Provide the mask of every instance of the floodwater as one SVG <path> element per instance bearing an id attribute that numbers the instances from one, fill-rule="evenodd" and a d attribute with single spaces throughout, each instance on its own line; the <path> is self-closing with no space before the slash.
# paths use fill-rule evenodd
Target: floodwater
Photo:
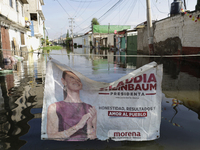
<path id="1" fill-rule="evenodd" d="M 110 150 L 114 149 L 123 150 L 133 149 L 140 150 L 167 150 L 171 149 L 180 150 L 186 150 L 190 149 L 195 150 L 200 150 L 200 64 L 188 62 L 189 59 L 194 60 L 200 60 L 200 58 L 186 58 L 182 60 L 177 58 L 148 58 L 117 56 L 113 56 L 120 53 L 117 53 L 105 51 L 93 50 L 86 48 L 78 48 L 73 51 L 67 50 L 52 50 L 49 55 L 45 55 L 29 54 L 27 58 L 23 62 L 19 62 L 13 66 L 13 73 L 4 74 L 0 74 L 0 146 L 0 150 L 41 150 L 86 149 L 103 149 Z M 127 142 L 101 141 L 69 142 L 65 142 L 45 140 L 40 140 L 41 130 L 41 117 L 46 67 L 48 56 L 49 56 L 63 63 L 80 72 L 89 78 L 98 81 L 107 82 L 111 82 L 116 80 L 130 72 L 150 62 L 155 61 L 159 64 L 163 64 L 163 76 L 162 89 L 163 93 L 162 106 L 162 115 L 160 132 L 161 132 L 159 139 L 151 141 L 137 142 Z M 82 55 L 75 55 L 77 54 L 84 54 Z M 99 54 L 95 56 L 92 54 Z"/>

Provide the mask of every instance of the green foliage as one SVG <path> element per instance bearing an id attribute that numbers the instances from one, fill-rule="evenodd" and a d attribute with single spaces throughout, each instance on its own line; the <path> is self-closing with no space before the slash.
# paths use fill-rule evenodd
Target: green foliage
<path id="1" fill-rule="evenodd" d="M 66 39 L 70 38 L 69 37 L 69 30 L 67 30 Z"/>
<path id="2" fill-rule="evenodd" d="M 60 46 L 45 46 L 47 47 L 42 47 L 43 51 L 45 51 L 49 52 L 51 50 L 61 50 L 63 48 Z"/>
<path id="3" fill-rule="evenodd" d="M 46 45 L 49 45 L 50 43 L 48 39 L 48 36 L 46 36 Z M 45 43 L 45 39 L 43 38 L 41 38 L 41 44 L 44 45 Z"/>
<path id="4" fill-rule="evenodd" d="M 66 46 L 69 47 L 70 45 L 70 41 L 73 39 L 68 37 L 66 39 Z"/>
<path id="5" fill-rule="evenodd" d="M 91 26 L 93 31 L 93 25 L 99 25 L 99 23 L 97 19 L 98 18 L 93 18 L 91 22 Z"/>

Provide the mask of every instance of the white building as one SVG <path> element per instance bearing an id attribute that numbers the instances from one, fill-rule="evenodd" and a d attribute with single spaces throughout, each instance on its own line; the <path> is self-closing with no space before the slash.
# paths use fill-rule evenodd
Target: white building
<path id="1" fill-rule="evenodd" d="M 41 45 L 41 38 L 44 38 L 44 22 L 45 18 L 42 11 L 42 5 L 44 5 L 44 1 L 42 0 L 28 0 L 29 2 L 29 4 L 27 5 L 25 5 L 25 15 L 27 22 L 30 22 L 31 24 L 30 28 L 31 30 L 28 34 L 28 50 L 37 50 Z"/>
<path id="2" fill-rule="evenodd" d="M 0 48 L 3 49 L 3 56 L 4 58 L 8 56 L 9 55 L 15 54 L 20 55 L 19 50 L 25 47 L 26 49 L 26 33 L 28 29 L 28 28 L 25 27 L 24 8 L 24 5 L 29 3 L 28 2 L 27 0 L 1 0 L 0 3 L 0 20 L 1 32 L 0 36 L 1 36 L 0 44 Z M 13 54 L 11 51 L 9 50 L 13 50 Z"/>
<path id="3" fill-rule="evenodd" d="M 31 50 L 35 50 L 39 48 L 41 44 L 41 38 L 43 38 L 44 34 L 43 25 L 43 21 L 45 20 L 44 16 L 42 12 L 42 5 L 45 5 L 44 4 L 43 0 L 0 0 L 0 49 L 2 49 L 2 53 L 4 58 L 8 57 L 8 55 L 13 55 L 24 56 L 24 54 L 28 54 L 26 52 Z M 30 24 L 30 22 L 32 22 L 32 26 Z M 29 26 L 32 27 L 32 28 L 29 28 Z"/>

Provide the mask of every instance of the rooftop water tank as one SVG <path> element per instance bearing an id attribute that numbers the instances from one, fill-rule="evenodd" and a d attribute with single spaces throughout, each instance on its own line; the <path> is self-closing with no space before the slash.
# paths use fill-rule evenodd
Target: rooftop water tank
<path id="1" fill-rule="evenodd" d="M 173 0 L 175 1 L 171 3 L 171 7 L 170 16 L 174 16 L 174 15 L 182 13 L 181 12 L 182 7 L 183 9 L 183 2 L 180 0 Z"/>

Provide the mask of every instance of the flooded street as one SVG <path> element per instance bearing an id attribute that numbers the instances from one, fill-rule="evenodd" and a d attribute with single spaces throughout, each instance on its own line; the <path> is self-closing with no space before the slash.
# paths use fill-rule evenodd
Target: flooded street
<path id="1" fill-rule="evenodd" d="M 198 150 L 200 146 L 200 72 L 200 64 L 187 62 L 187 59 L 182 60 L 178 58 L 153 58 L 129 57 L 124 55 L 118 56 L 119 52 L 111 52 L 107 51 L 91 50 L 87 48 L 76 48 L 74 52 L 65 49 L 61 50 L 53 50 L 47 55 L 28 54 L 27 60 L 18 63 L 14 66 L 14 70 L 12 73 L 0 74 L 0 93 L 0 150 L 43 150 L 47 149 L 51 150 L 72 149 L 122 149 L 126 150 L 130 149 L 145 150 L 167 150 L 171 149 L 182 150 L 186 150 L 190 149 L 194 150 Z M 140 67 L 150 62 L 155 61 L 159 64 L 163 64 L 163 72 L 162 91 L 163 93 L 162 106 L 161 132 L 159 140 L 139 142 L 125 142 L 103 141 L 69 142 L 65 142 L 45 140 L 41 140 L 41 117 L 46 68 L 46 63 L 49 56 L 55 59 L 81 73 L 91 79 L 96 81 L 107 82 L 112 82 Z"/>

